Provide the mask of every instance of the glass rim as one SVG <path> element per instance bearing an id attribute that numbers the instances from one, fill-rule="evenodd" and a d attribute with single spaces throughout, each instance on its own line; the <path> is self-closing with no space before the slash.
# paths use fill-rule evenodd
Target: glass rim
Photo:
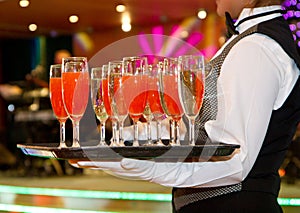
<path id="1" fill-rule="evenodd" d="M 124 60 L 133 59 L 146 59 L 147 61 L 147 57 L 145 56 L 126 56 L 122 58 L 123 62 Z"/>
<path id="2" fill-rule="evenodd" d="M 62 58 L 62 62 L 64 63 L 66 61 L 70 60 L 79 61 L 83 61 L 81 60 L 87 61 L 87 57 L 81 56 L 70 56 L 72 57 L 68 57 Z"/>
<path id="3" fill-rule="evenodd" d="M 96 71 L 94 70 L 98 71 L 102 71 L 102 66 L 96 66 L 98 67 L 93 67 L 92 66 L 91 71 Z"/>
<path id="4" fill-rule="evenodd" d="M 51 65 L 50 66 L 49 73 L 49 77 L 52 78 L 61 78 L 62 69 L 62 65 L 60 64 L 53 64 Z"/>
<path id="5" fill-rule="evenodd" d="M 103 66 L 108 65 L 109 66 L 111 64 L 116 64 L 124 62 L 121 60 L 111 60 L 113 61 L 109 61 L 108 64 L 104 64 Z"/>
<path id="6" fill-rule="evenodd" d="M 194 54 L 196 55 L 182 55 L 178 56 L 178 58 L 179 60 L 183 58 L 204 58 L 204 55 L 202 54 L 196 54 L 198 55 Z"/>
<path id="7" fill-rule="evenodd" d="M 53 64 L 49 66 L 51 67 L 49 68 L 54 67 L 61 67 L 63 65 L 61 64 Z"/>

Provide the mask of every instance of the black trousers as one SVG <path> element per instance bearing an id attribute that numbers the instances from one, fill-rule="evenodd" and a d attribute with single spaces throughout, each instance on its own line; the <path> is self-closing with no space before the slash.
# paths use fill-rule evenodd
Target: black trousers
<path id="1" fill-rule="evenodd" d="M 236 192 L 212 198 L 199 201 L 188 205 L 181 208 L 180 210 L 176 211 L 173 204 L 173 212 L 176 213 L 281 213 L 283 212 L 280 205 L 278 204 L 276 196 L 272 194 L 263 192 L 243 191 L 239 192 Z"/>

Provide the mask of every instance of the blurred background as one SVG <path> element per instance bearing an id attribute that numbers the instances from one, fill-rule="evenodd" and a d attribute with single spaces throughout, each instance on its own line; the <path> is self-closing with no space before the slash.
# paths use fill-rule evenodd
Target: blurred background
<path id="1" fill-rule="evenodd" d="M 48 88 L 48 76 L 50 64 L 59 62 L 61 54 L 67 53 L 73 56 L 86 56 L 89 60 L 101 49 L 114 42 L 127 37 L 142 34 L 158 34 L 176 37 L 185 41 L 199 49 L 209 60 L 226 40 L 226 29 L 223 18 L 217 16 L 215 12 L 215 1 L 211 0 L 141 0 L 54 0 L 50 1 L 38 0 L 0 0 L 0 192 L 3 186 L 51 187 L 84 190 L 103 190 L 104 181 L 112 181 L 110 185 L 115 187 L 105 189 L 115 191 L 121 190 L 126 191 L 130 188 L 139 192 L 143 192 L 169 194 L 171 189 L 144 183 L 138 183 L 144 190 L 132 187 L 132 182 L 119 182 L 106 174 L 99 172 L 92 173 L 71 167 L 66 162 L 27 156 L 16 148 L 16 144 L 47 143 L 57 142 L 59 136 L 58 121 L 54 118 L 50 104 Z M 300 192 L 290 191 L 297 182 L 300 176 L 299 143 L 297 134 L 280 172 L 287 190 L 283 196 L 294 198 L 300 197 Z M 283 6 L 287 11 L 285 17 L 289 22 L 296 43 L 300 46 L 300 0 L 287 0 Z M 166 212 L 170 210 L 169 201 L 167 196 L 167 204 L 159 210 L 152 210 L 154 205 L 160 206 L 156 202 L 146 204 L 119 201 L 115 209 L 122 209 L 141 208 L 140 212 Z M 66 201 L 52 195 L 40 198 L 38 193 L 33 193 L 30 199 L 29 206 L 38 206 L 45 201 L 44 206 L 56 206 L 66 208 Z M 1 204 L 8 208 L 9 204 L 24 204 L 24 197 L 19 201 L 14 197 L 11 202 L 4 199 L 9 194 L 17 194 L 12 187 L 0 197 L 0 210 L 7 211 Z M 82 183 L 82 177 L 86 178 L 91 184 Z M 107 208 L 97 206 L 97 210 L 112 210 Z M 96 184 L 100 176 L 103 184 Z M 38 180 L 35 186 L 31 180 Z M 146 205 L 152 206 L 146 211 Z M 94 203 L 102 203 L 98 199 Z M 64 179 L 65 176 L 73 179 Z M 66 128 L 71 128 L 69 123 Z M 67 192 L 66 196 L 72 196 Z M 71 182 L 76 183 L 68 186 Z"/>

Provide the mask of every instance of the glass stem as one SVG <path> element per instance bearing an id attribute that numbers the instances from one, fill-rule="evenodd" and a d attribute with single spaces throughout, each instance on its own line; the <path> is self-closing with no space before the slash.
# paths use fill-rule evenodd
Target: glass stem
<path id="1" fill-rule="evenodd" d="M 189 145 L 190 145 L 194 146 L 195 144 L 195 120 L 193 119 L 189 119 Z"/>
<path id="2" fill-rule="evenodd" d="M 63 121 L 64 122 L 60 122 L 60 142 L 59 147 L 62 148 L 66 147 L 65 140 L 65 122 Z"/>
<path id="3" fill-rule="evenodd" d="M 175 145 L 175 123 L 173 119 L 171 119 L 169 120 L 170 132 L 170 140 L 169 144 L 171 145 Z"/>
<path id="4" fill-rule="evenodd" d="M 180 121 L 175 120 L 174 123 L 175 128 L 174 126 L 175 134 L 174 133 L 175 138 L 175 144 L 173 145 L 179 146 L 180 144 L 180 133 L 179 128 L 180 130 L 179 123 Z"/>
<path id="5" fill-rule="evenodd" d="M 72 147 L 80 147 L 79 138 L 79 121 L 73 121 L 73 142 Z"/>
<path id="6" fill-rule="evenodd" d="M 118 141 L 117 126 L 117 122 L 116 120 L 112 120 L 112 137 L 110 146 L 117 146 Z"/>
<path id="7" fill-rule="evenodd" d="M 134 126 L 133 124 L 134 128 L 134 135 L 133 146 L 139 146 L 138 137 L 138 125 L 137 121 L 134 121 Z"/>
<path id="8" fill-rule="evenodd" d="M 99 145 L 102 146 L 103 146 L 107 145 L 105 141 L 105 122 L 100 122 L 100 141 Z"/>
<path id="9" fill-rule="evenodd" d="M 157 132 L 157 145 L 165 145 L 162 143 L 161 134 L 161 120 L 157 120 L 156 122 Z"/>
<path id="10" fill-rule="evenodd" d="M 157 126 L 157 139 L 160 143 L 161 141 L 161 121 L 159 120 L 156 122 Z"/>
<path id="11" fill-rule="evenodd" d="M 145 144 L 149 145 L 153 145 L 152 141 L 151 132 L 151 123 L 150 119 L 148 120 L 147 121 L 147 143 Z"/>
<path id="12" fill-rule="evenodd" d="M 123 134 L 124 126 L 124 121 L 125 120 L 119 122 L 119 139 L 118 146 L 124 146 L 125 144 L 124 145 L 124 141 L 125 143 Z"/>

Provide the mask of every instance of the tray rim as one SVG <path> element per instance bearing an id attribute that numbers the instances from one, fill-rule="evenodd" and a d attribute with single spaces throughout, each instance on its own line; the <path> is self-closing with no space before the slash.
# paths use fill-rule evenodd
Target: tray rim
<path id="1" fill-rule="evenodd" d="M 83 146 L 74 148 L 72 147 L 61 148 L 53 146 L 42 146 L 42 144 L 17 144 L 17 147 L 21 149 L 24 154 L 32 156 L 43 157 L 50 157 L 60 159 L 70 160 L 79 159 L 95 160 L 106 161 L 119 161 L 123 158 L 128 158 L 148 160 L 173 162 L 176 161 L 198 161 L 204 149 L 210 154 L 206 157 L 213 157 L 215 156 L 224 157 L 228 156 L 234 152 L 235 150 L 240 148 L 240 145 L 236 144 L 220 143 L 212 143 L 208 144 L 191 146 L 190 145 L 172 146 L 142 146 L 134 147 L 136 146 L 113 147 L 107 146 L 103 147 L 95 146 Z M 107 150 L 111 150 L 116 152 L 114 156 L 110 155 L 103 154 Z M 163 153 L 171 150 L 173 150 L 173 156 L 168 155 L 163 157 L 160 157 L 165 154 Z M 230 154 L 223 155 L 215 155 L 216 152 L 222 150 Z M 137 154 L 141 152 L 147 153 L 144 156 Z M 100 151 L 103 155 L 98 156 Z M 156 154 L 149 155 L 151 152 Z M 81 157 L 75 157 L 76 154 Z M 96 157 L 93 156 L 96 154 Z M 73 151 L 73 158 L 72 156 Z"/>

